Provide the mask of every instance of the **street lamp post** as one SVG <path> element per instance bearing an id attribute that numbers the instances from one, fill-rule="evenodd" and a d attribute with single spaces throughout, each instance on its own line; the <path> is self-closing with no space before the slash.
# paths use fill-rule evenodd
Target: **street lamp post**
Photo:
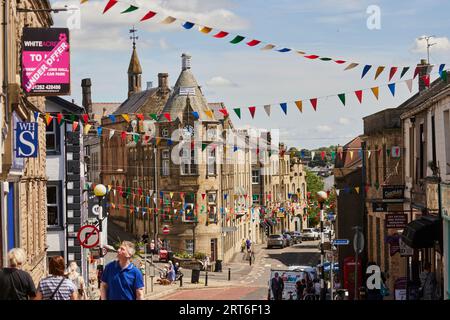
<path id="1" fill-rule="evenodd" d="M 324 234 L 323 230 L 324 224 L 324 214 L 323 205 L 327 198 L 327 193 L 323 191 L 319 191 L 318 193 L 317 191 L 317 199 L 319 204 L 320 210 L 320 221 L 321 243 L 321 270 L 320 275 L 321 273 L 320 282 L 321 280 L 320 286 L 321 284 L 320 300 L 325 300 L 326 296 L 325 288 L 324 269 L 324 259 L 325 261 L 324 252 Z"/>
<path id="2" fill-rule="evenodd" d="M 103 219 L 104 221 L 103 214 L 103 210 L 102 201 L 104 198 L 107 192 L 106 186 L 102 184 L 97 184 L 94 189 L 94 195 L 98 198 L 99 204 L 99 208 L 97 220 L 99 221 L 99 230 L 100 234 L 99 235 L 100 259 L 100 264 L 104 265 L 103 264 L 103 255 L 102 251 L 103 245 L 103 237 L 102 233 L 103 229 Z"/>

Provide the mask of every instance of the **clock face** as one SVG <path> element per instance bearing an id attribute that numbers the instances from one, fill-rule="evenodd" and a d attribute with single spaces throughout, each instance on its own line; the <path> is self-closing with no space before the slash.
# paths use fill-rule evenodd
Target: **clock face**
<path id="1" fill-rule="evenodd" d="M 189 125 L 187 125 L 183 128 L 183 132 L 185 136 L 192 136 L 194 132 L 194 130 L 193 126 Z"/>

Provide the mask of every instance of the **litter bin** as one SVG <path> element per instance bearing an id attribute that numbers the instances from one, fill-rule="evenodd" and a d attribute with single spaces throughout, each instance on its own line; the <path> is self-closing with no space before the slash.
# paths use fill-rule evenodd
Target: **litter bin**
<path id="1" fill-rule="evenodd" d="M 194 269 L 192 269 L 191 279 L 191 283 L 199 283 L 200 273 L 200 269 L 196 268 Z"/>
<path id="2" fill-rule="evenodd" d="M 215 272 L 222 272 L 222 260 L 216 260 L 215 265 Z"/>

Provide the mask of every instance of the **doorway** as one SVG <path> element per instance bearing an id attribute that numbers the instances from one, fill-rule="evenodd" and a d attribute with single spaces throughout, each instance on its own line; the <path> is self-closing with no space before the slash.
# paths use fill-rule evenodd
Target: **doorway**
<path id="1" fill-rule="evenodd" d="M 211 239 L 211 257 L 210 261 L 216 261 L 217 257 L 217 239 L 215 238 L 216 239 Z"/>

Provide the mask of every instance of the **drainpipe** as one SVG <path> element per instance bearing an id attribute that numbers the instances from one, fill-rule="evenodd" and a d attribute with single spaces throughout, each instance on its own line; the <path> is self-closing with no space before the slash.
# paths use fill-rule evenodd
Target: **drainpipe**
<path id="1" fill-rule="evenodd" d="M 9 96 L 8 92 L 9 76 L 9 68 L 8 64 L 9 58 L 8 52 L 9 48 L 8 43 L 9 39 L 8 34 L 8 25 L 9 9 L 9 5 L 8 0 L 3 0 L 3 21 L 2 25 L 3 31 L 3 75 L 2 96 L 4 97 L 5 105 L 5 122 L 9 124 Z"/>

